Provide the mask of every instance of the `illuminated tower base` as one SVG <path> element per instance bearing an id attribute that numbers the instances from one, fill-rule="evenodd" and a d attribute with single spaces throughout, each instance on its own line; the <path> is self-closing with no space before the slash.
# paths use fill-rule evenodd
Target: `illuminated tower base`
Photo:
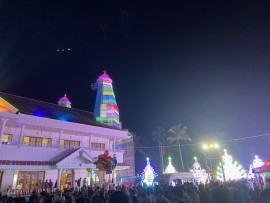
<path id="1" fill-rule="evenodd" d="M 120 128 L 121 128 L 121 124 L 119 120 L 119 110 L 116 101 L 114 91 L 113 92 L 112 80 L 106 72 L 105 70 L 104 73 L 97 79 L 96 83 L 92 84 L 91 86 L 92 90 L 97 90 L 96 100 L 95 104 L 94 113 L 95 120 L 106 124 Z"/>

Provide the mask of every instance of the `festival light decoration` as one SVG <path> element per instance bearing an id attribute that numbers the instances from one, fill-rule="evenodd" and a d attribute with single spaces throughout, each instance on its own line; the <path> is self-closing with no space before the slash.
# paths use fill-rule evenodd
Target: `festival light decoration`
<path id="1" fill-rule="evenodd" d="M 164 173 L 167 174 L 177 173 L 177 172 L 171 162 L 172 159 L 169 155 L 168 160 L 168 166 L 166 168 Z"/>
<path id="2" fill-rule="evenodd" d="M 256 168 L 261 167 L 264 163 L 260 158 L 259 160 L 259 156 L 255 155 L 255 159 L 254 159 L 252 164 L 254 168 Z"/>
<path id="3" fill-rule="evenodd" d="M 224 150 L 224 154 L 222 157 L 222 161 L 217 168 L 217 179 L 221 181 L 225 181 L 236 180 L 243 178 L 247 178 L 247 175 L 245 171 L 242 167 L 237 161 L 233 161 L 232 158 L 232 156 L 227 153 L 227 150 Z"/>
<path id="4" fill-rule="evenodd" d="M 258 168 L 262 166 L 263 166 L 264 162 L 260 159 L 258 155 L 255 155 L 255 159 L 253 160 L 252 164 L 250 164 L 249 172 L 248 175 L 249 179 L 251 179 L 255 177 L 254 172 L 253 174 L 253 170 L 254 168 Z"/>
<path id="5" fill-rule="evenodd" d="M 106 151 L 105 149 L 104 154 L 99 155 L 97 159 L 97 160 L 94 161 L 94 163 L 99 170 L 101 171 L 105 171 L 107 175 L 108 174 L 111 174 L 113 170 L 114 170 L 117 165 L 117 160 L 115 156 L 111 157 L 110 155 L 109 157 L 109 153 L 107 149 Z"/>
<path id="6" fill-rule="evenodd" d="M 95 104 L 94 113 L 95 120 L 98 121 L 117 127 L 121 127 L 120 125 L 119 114 L 119 110 L 117 105 L 113 88 L 112 84 L 112 80 L 106 72 L 105 70 L 102 75 L 98 78 L 95 84 L 92 84 L 92 90 L 97 90 L 96 100 Z"/>
<path id="7" fill-rule="evenodd" d="M 69 99 L 68 99 L 66 94 L 65 93 L 64 97 L 60 98 L 58 102 L 58 105 L 61 106 L 69 108 L 71 108 L 71 103 Z"/>
<path id="8" fill-rule="evenodd" d="M 209 175 L 207 174 L 205 169 L 202 169 L 201 165 L 198 163 L 197 158 L 198 157 L 194 157 L 194 163 L 191 170 L 190 170 L 194 175 L 195 178 L 197 182 L 202 183 L 206 183 L 209 179 Z"/>
<path id="9" fill-rule="evenodd" d="M 153 186 L 153 183 L 154 179 L 157 175 L 157 173 L 153 170 L 155 169 L 151 166 L 148 156 L 147 158 L 147 164 L 143 171 L 143 173 L 141 175 L 141 182 L 142 184 L 146 184 L 148 187 Z"/>

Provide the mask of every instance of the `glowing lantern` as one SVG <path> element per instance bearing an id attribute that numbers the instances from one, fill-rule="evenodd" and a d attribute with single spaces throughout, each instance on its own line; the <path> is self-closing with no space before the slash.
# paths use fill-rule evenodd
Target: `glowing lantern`
<path id="1" fill-rule="evenodd" d="M 165 174 L 177 173 L 177 172 L 171 162 L 172 159 L 169 155 L 168 159 L 168 163 L 169 161 L 168 165 L 165 170 Z"/>
<path id="2" fill-rule="evenodd" d="M 148 156 L 147 159 L 147 164 L 145 168 L 144 169 L 143 174 L 142 172 L 141 177 L 142 181 L 141 182 L 146 184 L 148 187 L 153 185 L 153 183 L 154 179 L 157 175 L 154 170 L 155 169 L 151 166 Z"/>

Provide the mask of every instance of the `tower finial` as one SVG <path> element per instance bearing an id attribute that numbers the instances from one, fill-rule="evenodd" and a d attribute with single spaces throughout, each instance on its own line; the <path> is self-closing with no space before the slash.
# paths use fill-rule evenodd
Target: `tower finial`
<path id="1" fill-rule="evenodd" d="M 65 92 L 64 97 L 67 97 L 67 94 Z"/>
<path id="2" fill-rule="evenodd" d="M 103 70 L 103 74 L 106 74 L 106 70 Z"/>

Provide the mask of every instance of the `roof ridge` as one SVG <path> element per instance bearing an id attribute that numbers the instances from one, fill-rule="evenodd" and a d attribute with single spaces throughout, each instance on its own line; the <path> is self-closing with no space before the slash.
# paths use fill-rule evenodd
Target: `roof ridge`
<path id="1" fill-rule="evenodd" d="M 57 104 L 52 103 L 44 101 L 39 100 L 37 99 L 29 98 L 22 96 L 15 95 L 3 92 L 0 92 L 0 93 L 15 97 L 26 99 L 34 101 L 43 103 L 53 105 L 59 107 L 59 105 Z M 72 109 L 84 112 L 93 114 L 93 112 L 79 109 L 75 108 L 69 108 Z M 62 108 L 66 108 L 68 107 L 64 107 Z"/>

